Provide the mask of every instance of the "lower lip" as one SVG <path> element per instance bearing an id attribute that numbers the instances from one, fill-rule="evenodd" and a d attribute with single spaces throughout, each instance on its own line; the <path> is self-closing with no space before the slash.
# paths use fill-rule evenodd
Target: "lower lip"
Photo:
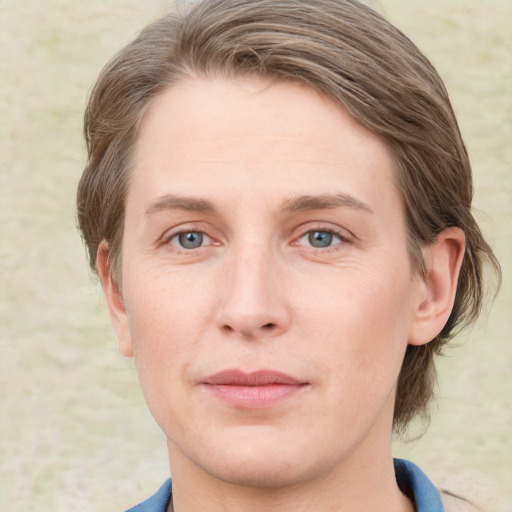
<path id="1" fill-rule="evenodd" d="M 277 383 L 268 385 L 254 386 L 230 385 L 205 385 L 206 389 L 213 395 L 229 405 L 236 408 L 245 409 L 258 409 L 272 406 L 290 398 L 304 389 L 307 386 L 303 384 L 281 384 Z"/>

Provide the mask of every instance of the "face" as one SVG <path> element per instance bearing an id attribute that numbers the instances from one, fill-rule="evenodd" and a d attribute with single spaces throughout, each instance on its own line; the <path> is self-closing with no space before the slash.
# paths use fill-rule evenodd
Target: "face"
<path id="1" fill-rule="evenodd" d="M 308 89 L 291 83 L 270 83 L 251 78 L 188 80 L 165 91 L 150 108 L 142 123 L 127 196 L 122 263 L 122 304 L 109 299 L 121 351 L 134 357 L 148 406 L 169 440 L 171 464 L 182 465 L 224 481 L 256 485 L 284 485 L 342 471 L 350 461 L 362 464 L 389 450 L 395 388 L 403 356 L 414 325 L 422 284 L 412 271 L 407 252 L 405 223 L 401 200 L 393 182 L 394 160 L 381 140 L 356 123 L 345 110 Z"/>

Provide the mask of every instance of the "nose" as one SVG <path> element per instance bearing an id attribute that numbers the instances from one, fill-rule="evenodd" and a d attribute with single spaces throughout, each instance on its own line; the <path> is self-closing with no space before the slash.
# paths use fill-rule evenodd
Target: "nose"
<path id="1" fill-rule="evenodd" d="M 281 278 L 283 272 L 277 259 L 268 249 L 251 247 L 236 252 L 226 261 L 223 276 L 223 280 L 220 286 L 220 304 L 217 314 L 217 325 L 224 333 L 249 340 L 267 339 L 280 335 L 288 329 L 290 318 L 290 311 L 285 297 L 286 291 Z"/>

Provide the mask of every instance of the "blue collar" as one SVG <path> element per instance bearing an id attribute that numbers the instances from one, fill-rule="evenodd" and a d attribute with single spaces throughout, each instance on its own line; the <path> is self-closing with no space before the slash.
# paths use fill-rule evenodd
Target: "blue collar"
<path id="1" fill-rule="evenodd" d="M 444 508 L 441 499 L 441 497 L 437 489 L 422 471 L 420 468 L 411 462 L 401 459 L 394 459 L 395 476 L 400 490 L 414 502 L 416 512 L 444 512 Z"/>

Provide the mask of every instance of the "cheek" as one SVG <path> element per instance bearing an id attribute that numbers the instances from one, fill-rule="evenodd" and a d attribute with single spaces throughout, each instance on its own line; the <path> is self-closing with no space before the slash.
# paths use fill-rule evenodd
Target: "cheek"
<path id="1" fill-rule="evenodd" d="M 374 389 L 379 383 L 388 388 L 394 385 L 399 372 L 408 341 L 408 336 L 411 324 L 410 284 L 406 278 L 390 275 L 389 279 L 375 279 L 369 274 L 364 278 L 360 278 L 337 280 L 341 284 L 325 286 L 317 295 L 314 307 L 309 311 L 310 325 L 303 323 L 303 329 L 308 329 L 310 338 L 314 339 L 322 336 L 322 357 L 330 367 L 332 378 L 336 380 L 346 389 Z"/>
<path id="2" fill-rule="evenodd" d="M 190 347 L 204 328 L 205 324 L 211 315 L 212 308 L 212 294 L 205 281 L 193 275 L 183 276 L 178 272 L 171 272 L 167 269 L 161 269 L 155 268 L 145 272 L 136 272 L 138 277 L 130 282 L 126 288 L 125 297 L 127 311 L 136 352 L 146 351 L 146 348 L 158 353 L 171 347 L 179 353 L 184 347 L 180 347 L 180 342 L 187 342 L 185 346 Z"/>
<path id="3" fill-rule="evenodd" d="M 192 280 L 183 280 L 176 276 L 163 274 L 153 278 L 147 273 L 139 273 L 139 278 L 130 283 L 126 288 L 125 299 L 137 370 L 143 391 L 151 410 L 154 398 L 162 393 L 174 392 L 176 388 L 171 385 L 173 381 L 182 381 L 188 364 L 196 358 L 200 350 L 201 341 L 205 336 L 205 331 L 211 323 L 212 314 L 211 297 L 206 288 Z"/>
<path id="4" fill-rule="evenodd" d="M 170 424 L 179 429 L 181 417 L 186 416 L 187 402 L 184 398 L 188 385 L 186 376 L 190 361 L 194 361 L 200 352 L 200 341 L 204 336 L 208 305 L 203 302 L 207 300 L 200 287 L 181 285 L 179 279 L 150 278 L 146 275 L 131 284 L 126 291 L 126 303 L 135 358 L 135 363 L 142 391 L 148 406 L 155 419 L 165 432 Z"/>

